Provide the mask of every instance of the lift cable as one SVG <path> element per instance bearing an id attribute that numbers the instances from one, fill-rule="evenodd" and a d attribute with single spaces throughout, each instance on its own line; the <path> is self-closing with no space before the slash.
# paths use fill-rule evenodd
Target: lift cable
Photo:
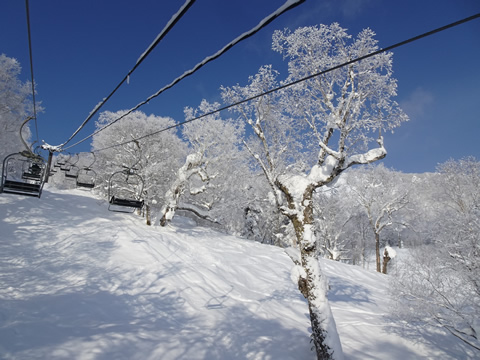
<path id="1" fill-rule="evenodd" d="M 128 80 L 130 76 L 159 43 L 176 24 L 183 16 L 193 4 L 196 0 L 186 0 L 183 6 L 174 14 L 170 20 L 148 48 L 141 55 L 138 59 L 134 66 L 114 89 L 109 95 L 96 105 L 94 109 L 90 112 L 88 116 L 75 132 L 73 133 L 67 141 L 57 147 L 62 148 L 74 138 L 78 133 L 88 122 L 113 95 L 120 87 L 124 82 Z"/>
<path id="2" fill-rule="evenodd" d="M 27 0 L 25 2 L 26 6 L 26 10 L 27 30 L 28 36 L 29 58 L 30 63 L 31 81 L 32 94 L 33 108 L 33 118 L 35 121 L 35 126 L 37 142 L 39 141 L 38 127 L 37 120 L 36 106 L 35 93 L 35 85 L 34 81 L 33 62 L 32 49 L 31 32 L 30 22 L 29 7 L 29 1 Z"/>
<path id="3" fill-rule="evenodd" d="M 240 35 L 214 54 L 205 58 L 205 59 L 195 65 L 192 69 L 188 70 L 174 80 L 169 84 L 165 86 L 149 97 L 126 112 L 121 116 L 108 124 L 97 130 L 88 136 L 64 149 L 65 150 L 69 149 L 87 140 L 115 123 L 120 120 L 158 96 L 165 91 L 171 88 L 185 78 L 193 74 L 205 65 L 221 56 L 240 42 L 254 35 L 255 34 L 285 12 L 301 4 L 307 0 L 288 0 L 284 5 L 279 8 L 273 13 L 262 20 L 252 29 Z"/>
<path id="4" fill-rule="evenodd" d="M 454 27 L 478 18 L 480 17 L 480 13 L 477 14 L 419 35 L 400 42 L 360 57 L 305 77 L 285 84 L 264 92 L 228 105 L 221 107 L 216 110 L 211 111 L 193 118 L 145 135 L 134 139 L 112 145 L 95 151 L 98 152 L 137 141 L 186 124 L 203 118 L 216 113 L 227 110 L 231 108 L 258 98 L 286 88 L 324 74 L 354 63 L 371 57 L 391 50 L 440 32 Z M 107 126 L 94 133 L 88 137 L 82 140 L 83 141 L 103 130 Z"/>

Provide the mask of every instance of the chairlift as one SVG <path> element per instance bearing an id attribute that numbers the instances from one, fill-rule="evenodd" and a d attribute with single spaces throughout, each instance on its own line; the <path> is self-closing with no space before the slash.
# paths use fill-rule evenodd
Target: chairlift
<path id="1" fill-rule="evenodd" d="M 43 174 L 43 168 L 42 163 L 34 159 L 25 159 L 24 161 L 23 168 L 22 179 L 27 180 L 40 180 Z"/>
<path id="2" fill-rule="evenodd" d="M 61 169 L 65 174 L 65 178 L 68 179 L 76 179 L 77 177 L 79 168 L 75 165 L 79 160 L 79 155 L 75 153 L 77 159 L 73 161 L 70 156 L 69 160 L 66 163 Z"/>
<path id="3" fill-rule="evenodd" d="M 109 179 L 108 192 L 109 206 L 108 210 L 116 212 L 124 212 L 133 213 L 136 209 L 140 209 L 143 207 L 144 203 L 142 196 L 144 185 L 144 179 L 134 171 L 136 170 L 132 168 L 126 168 L 124 169 L 113 173 Z"/>
<path id="4" fill-rule="evenodd" d="M 62 155 L 59 155 L 57 158 L 57 159 L 54 165 L 55 168 L 60 168 L 65 165 L 65 161 Z"/>
<path id="5" fill-rule="evenodd" d="M 76 183 L 77 188 L 84 188 L 91 189 L 95 187 L 96 178 L 97 174 L 96 173 L 93 169 L 87 168 L 83 168 L 79 170 L 77 178 Z"/>
<path id="6" fill-rule="evenodd" d="M 96 160 L 94 153 L 92 152 L 93 157 L 93 161 L 87 166 L 79 169 L 77 173 L 76 184 L 77 188 L 81 188 L 92 189 L 95 187 L 96 178 L 97 174 L 96 173 L 92 168 L 92 167 Z"/>
<path id="7" fill-rule="evenodd" d="M 46 166 L 46 161 L 39 155 L 34 153 L 25 141 L 22 135 L 22 130 L 26 123 L 34 118 L 30 117 L 23 122 L 20 128 L 20 137 L 26 148 L 24 151 L 11 154 L 4 158 L 2 166 L 2 172 L 0 188 L 0 193 L 8 193 L 31 196 L 40 197 L 43 189 Z"/>
<path id="8" fill-rule="evenodd" d="M 67 156 L 66 160 L 58 162 L 58 163 L 60 166 L 60 170 L 64 172 L 68 172 L 69 171 L 72 164 L 70 162 L 71 158 L 71 154 L 67 154 L 68 158 Z"/>
<path id="9" fill-rule="evenodd" d="M 56 160 L 53 166 L 55 168 L 60 168 L 66 164 L 65 156 L 60 154 L 56 159 Z"/>
<path id="10" fill-rule="evenodd" d="M 0 193 L 10 193 L 31 196 L 40 197 L 43 188 L 46 163 L 43 158 L 32 153 L 24 151 L 23 152 L 15 153 L 9 155 L 4 159 L 2 167 L 2 173 L 0 189 Z"/>
<path id="11" fill-rule="evenodd" d="M 75 179 L 75 181 L 78 177 L 78 173 L 79 169 L 77 166 L 73 165 L 72 165 L 69 170 L 65 172 L 65 178 L 70 179 Z"/>

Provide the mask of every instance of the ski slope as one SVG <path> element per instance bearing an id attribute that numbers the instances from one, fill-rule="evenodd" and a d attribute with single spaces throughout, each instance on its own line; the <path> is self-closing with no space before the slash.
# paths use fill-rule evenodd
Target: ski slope
<path id="1" fill-rule="evenodd" d="M 145 226 L 143 220 L 135 215 L 108 212 L 106 202 L 82 190 L 59 190 L 46 187 L 41 199 L 0 193 L 0 359 L 89 359 L 139 359 L 316 359 L 309 340 L 309 322 L 307 305 L 291 278 L 292 262 L 282 249 L 230 236 L 197 226 L 190 220 L 177 217 L 171 226 L 165 228 Z M 329 296 L 346 359 L 405 359 L 426 358 L 461 359 L 467 356 L 464 347 L 446 334 L 432 329 L 407 328 L 388 319 L 388 299 L 386 295 L 386 276 L 366 271 L 360 268 L 323 260 L 323 265 L 331 287 Z"/>

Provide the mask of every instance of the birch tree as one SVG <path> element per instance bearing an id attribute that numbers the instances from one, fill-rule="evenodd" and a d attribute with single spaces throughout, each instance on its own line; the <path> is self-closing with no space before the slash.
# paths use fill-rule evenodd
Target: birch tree
<path id="1" fill-rule="evenodd" d="M 365 29 L 354 39 L 335 23 L 329 26 L 322 25 L 300 28 L 295 31 L 274 31 L 272 48 L 288 61 L 288 76 L 282 84 L 300 81 L 280 92 L 272 93 L 235 107 L 235 111 L 252 129 L 252 137 L 245 142 L 251 154 L 259 163 L 275 197 L 277 206 L 293 225 L 300 253 L 300 261 L 303 272 L 299 279 L 299 287 L 308 302 L 312 331 L 312 338 L 318 359 L 343 358 L 341 345 L 326 294 L 326 282 L 316 255 L 318 253 L 313 214 L 313 194 L 315 190 L 332 182 L 345 170 L 355 165 L 372 163 L 386 156 L 382 132 L 398 127 L 407 117 L 392 98 L 396 95 L 397 84 L 392 75 L 392 53 L 383 53 L 316 76 L 320 72 L 378 50 L 373 31 Z M 276 72 L 266 65 L 254 76 L 250 77 L 249 84 L 243 87 L 239 85 L 223 89 L 223 96 L 226 101 L 233 102 L 257 95 L 278 85 Z M 301 80 L 309 76 L 314 76 L 306 80 Z"/>

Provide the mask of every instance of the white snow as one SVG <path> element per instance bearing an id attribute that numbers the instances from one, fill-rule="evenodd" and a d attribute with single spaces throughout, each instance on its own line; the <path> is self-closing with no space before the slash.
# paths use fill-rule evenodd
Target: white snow
<path id="1" fill-rule="evenodd" d="M 282 249 L 245 240 L 196 226 L 191 220 L 176 218 L 168 228 L 147 227 L 137 215 L 108 212 L 106 202 L 80 190 L 57 190 L 46 186 L 41 199 L 0 193 L 0 359 L 39 359 L 142 359 L 315 359 L 310 342 L 307 304 L 296 287 L 293 262 Z M 332 261 L 321 261 L 329 280 L 329 300 L 341 340 L 346 359 L 401 359 L 426 358 L 451 359 L 466 358 L 462 344 L 456 339 L 429 328 L 409 328 L 388 319 L 389 304 L 386 294 L 386 276 Z"/>
<path id="2" fill-rule="evenodd" d="M 52 152 L 60 152 L 61 150 L 61 146 L 56 146 L 50 145 L 43 140 L 42 141 L 43 144 L 41 146 L 42 149 Z"/>
<path id="3" fill-rule="evenodd" d="M 394 259 L 396 256 L 397 255 L 395 250 L 390 246 L 385 246 L 385 250 L 388 252 L 388 256 L 392 259 Z"/>
<path id="4" fill-rule="evenodd" d="M 325 164 L 322 166 L 317 165 L 313 166 L 310 173 L 308 177 L 309 181 L 313 183 L 318 183 L 325 182 L 331 175 L 333 170 L 339 162 L 335 156 L 330 155 L 325 159 Z"/>
<path id="5" fill-rule="evenodd" d="M 385 149 L 382 135 L 376 140 L 380 147 L 368 150 L 366 153 L 353 155 L 348 158 L 346 162 L 347 167 L 353 163 L 358 164 L 368 164 L 385 156 L 387 153 L 386 149 Z"/>

